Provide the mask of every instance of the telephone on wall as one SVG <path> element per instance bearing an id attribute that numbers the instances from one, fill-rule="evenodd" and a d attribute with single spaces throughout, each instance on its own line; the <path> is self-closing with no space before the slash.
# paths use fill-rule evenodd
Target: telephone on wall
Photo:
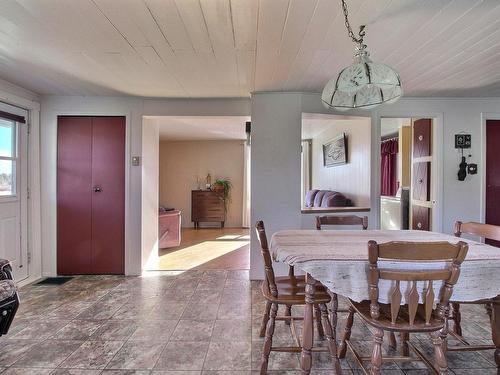
<path id="1" fill-rule="evenodd" d="M 459 181 L 464 181 L 468 173 L 472 175 L 477 174 L 477 164 L 473 163 L 467 163 L 466 158 L 464 155 L 464 149 L 471 149 L 471 135 L 469 134 L 460 133 L 455 135 L 455 149 L 461 149 L 461 161 L 459 165 L 459 170 L 457 175 Z"/>

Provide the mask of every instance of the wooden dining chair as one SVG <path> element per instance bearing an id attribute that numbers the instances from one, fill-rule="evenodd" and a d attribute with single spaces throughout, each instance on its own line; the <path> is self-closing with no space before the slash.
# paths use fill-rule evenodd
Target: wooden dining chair
<path id="1" fill-rule="evenodd" d="M 447 351 L 471 351 L 496 349 L 496 345 L 471 345 L 463 336 L 462 332 L 460 308 L 461 304 L 469 304 L 484 305 L 490 320 L 491 320 L 492 308 L 493 304 L 498 304 L 500 301 L 493 299 L 487 299 L 471 302 L 451 302 L 451 315 L 448 320 L 454 321 L 453 328 L 449 333 L 463 345 L 459 346 L 447 346 Z M 488 224 L 484 224 L 475 222 L 465 222 L 457 221 L 455 224 L 455 236 L 460 237 L 464 234 L 476 236 L 486 239 L 500 241 L 500 226 L 496 226 Z"/>
<path id="2" fill-rule="evenodd" d="M 367 374 L 368 372 L 363 362 L 371 360 L 370 375 L 379 375 L 382 361 L 400 361 L 409 362 L 420 358 L 435 374 L 447 374 L 447 360 L 443 349 L 442 331 L 446 324 L 446 311 L 455 285 L 459 277 L 461 264 L 465 258 L 468 250 L 468 245 L 462 241 L 457 244 L 442 242 L 393 242 L 378 244 L 372 240 L 368 244 L 369 267 L 368 274 L 368 285 L 370 300 L 361 302 L 350 301 L 350 310 L 348 319 L 339 349 L 339 358 L 345 357 L 347 347 L 353 354 L 355 359 Z M 410 341 L 403 342 L 419 357 L 403 356 L 383 357 L 381 347 L 383 341 L 384 331 L 404 333 L 429 333 L 434 347 L 435 365 Z M 364 322 L 374 328 L 374 343 L 371 357 L 361 357 L 350 342 L 350 337 L 355 312 Z M 379 280 L 392 283 L 389 294 L 391 303 L 387 304 L 379 303 Z M 429 261 L 443 261 L 447 264 L 442 268 L 426 268 L 420 264 L 414 269 L 408 267 L 409 262 L 427 262 Z M 379 260 L 390 261 L 395 264 L 404 263 L 406 267 L 398 268 L 384 268 L 379 264 Z M 438 303 L 434 308 L 435 297 L 434 286 L 440 287 Z M 419 291 L 423 286 L 423 291 L 419 297 Z M 404 293 L 404 304 L 401 305 Z"/>
<path id="3" fill-rule="evenodd" d="M 326 216 L 316 216 L 316 229 L 321 230 L 324 225 L 332 226 L 347 225 L 352 226 L 361 226 L 364 230 L 368 229 L 368 217 L 366 216 L 361 217 L 354 215 L 346 215 L 338 216 L 328 215 Z"/>
<path id="4" fill-rule="evenodd" d="M 302 306 L 306 305 L 305 296 L 305 288 L 306 286 L 305 277 L 301 276 L 287 277 L 276 277 L 274 271 L 266 234 L 264 224 L 261 220 L 256 223 L 256 231 L 261 247 L 261 253 L 264 261 L 265 273 L 265 279 L 262 284 L 262 292 L 266 302 L 266 311 L 263 318 L 261 329 L 265 327 L 265 336 L 261 364 L 260 374 L 265 375 L 267 371 L 269 356 L 271 351 L 297 353 L 301 352 L 302 348 L 300 340 L 296 333 L 295 320 L 303 320 L 303 317 L 295 317 L 291 315 L 278 316 L 277 314 L 279 305 L 290 306 Z M 316 347 L 311 350 L 315 352 L 329 352 L 336 368 L 340 374 L 340 363 L 337 356 L 337 346 L 334 332 L 329 320 L 327 306 L 331 299 L 324 286 L 319 283 L 316 286 L 315 301 L 321 313 L 320 316 L 327 341 L 327 347 Z M 290 347 L 272 347 L 275 324 L 277 320 L 289 321 L 292 333 L 296 346 Z"/>
<path id="5" fill-rule="evenodd" d="M 323 216 L 316 216 L 316 229 L 321 231 L 324 226 L 351 226 L 357 228 L 361 227 L 364 231 L 368 229 L 368 217 L 366 216 L 361 217 L 354 215 L 344 215 L 340 216 L 328 215 Z M 330 306 L 331 323 L 333 327 L 337 327 L 338 313 L 346 313 L 349 311 L 346 309 L 338 309 L 338 297 L 336 293 L 329 292 L 332 299 Z M 392 347 L 396 347 L 396 340 L 393 333 L 391 334 L 389 339 Z"/>

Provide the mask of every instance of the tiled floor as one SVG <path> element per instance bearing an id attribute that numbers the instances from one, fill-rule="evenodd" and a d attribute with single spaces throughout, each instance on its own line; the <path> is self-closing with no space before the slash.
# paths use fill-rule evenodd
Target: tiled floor
<path id="1" fill-rule="evenodd" d="M 197 271 L 186 272 L 176 276 L 161 275 L 139 278 L 111 277 L 78 277 L 62 286 L 28 286 L 21 290 L 22 306 L 9 335 L 0 338 L 0 367 L 5 375 L 33 375 L 44 374 L 67 375 L 122 374 L 155 375 L 248 375 L 258 373 L 262 341 L 257 334 L 264 305 L 259 290 L 259 283 L 249 283 L 247 271 Z M 472 374 L 496 374 L 492 353 L 450 353 L 450 366 L 457 375 Z M 294 354 L 271 353 L 270 374 L 281 375 L 299 375 L 299 356 Z M 481 310 L 465 306 L 464 310 L 465 320 L 469 320 L 464 333 L 488 340 L 489 334 L 485 316 Z M 384 364 L 384 374 L 427 374 L 420 363 L 402 365 Z M 326 354 L 314 354 L 314 375 L 332 374 L 331 364 Z M 356 324 L 352 336 L 359 346 L 369 353 L 371 345 L 366 327 Z M 283 322 L 277 322 L 276 343 L 290 344 L 290 332 Z M 342 362 L 346 375 L 360 374 L 351 358 Z M 425 351 L 430 347 L 422 342 Z"/>

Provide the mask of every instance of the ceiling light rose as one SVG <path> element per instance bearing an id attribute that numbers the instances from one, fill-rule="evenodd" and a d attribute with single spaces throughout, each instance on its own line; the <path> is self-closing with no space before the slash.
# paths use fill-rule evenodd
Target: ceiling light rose
<path id="1" fill-rule="evenodd" d="M 360 26 L 359 37 L 355 37 L 348 20 L 347 6 L 345 0 L 341 0 L 345 18 L 345 24 L 348 31 L 348 34 L 357 45 L 356 51 L 353 64 L 343 69 L 336 78 L 331 79 L 324 87 L 322 95 L 322 102 L 326 107 L 341 110 L 346 110 L 358 108 L 365 109 L 370 109 L 384 103 L 392 103 L 398 100 L 401 96 L 403 92 L 400 78 L 397 72 L 387 65 L 373 62 L 369 57 L 369 54 L 363 41 L 365 34 L 365 25 Z"/>

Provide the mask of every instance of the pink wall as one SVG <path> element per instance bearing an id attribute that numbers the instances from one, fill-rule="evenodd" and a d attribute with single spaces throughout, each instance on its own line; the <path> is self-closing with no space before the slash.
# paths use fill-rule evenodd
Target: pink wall
<path id="1" fill-rule="evenodd" d="M 226 222 L 226 227 L 241 227 L 242 223 L 243 165 L 244 156 L 243 141 L 235 140 L 236 141 L 178 141 L 172 142 L 164 141 L 160 142 L 160 204 L 182 210 L 182 227 L 192 227 L 191 216 L 191 190 L 197 189 L 196 176 L 200 176 L 204 184 L 207 173 L 211 174 L 213 183 L 217 177 L 224 177 L 229 178 L 233 186 Z"/>

